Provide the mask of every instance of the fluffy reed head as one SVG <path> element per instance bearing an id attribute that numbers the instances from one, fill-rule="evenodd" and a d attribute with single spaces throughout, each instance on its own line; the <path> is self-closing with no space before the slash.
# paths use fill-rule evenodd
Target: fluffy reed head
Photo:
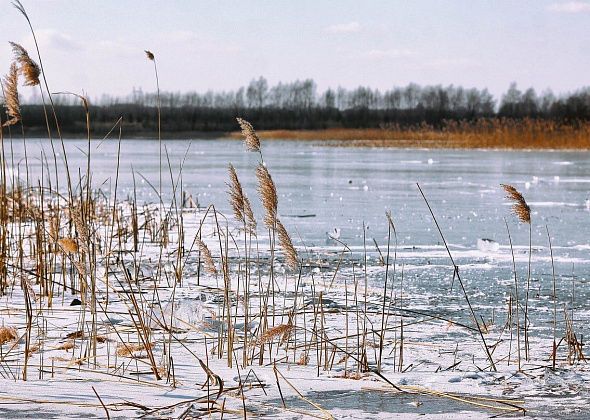
<path id="1" fill-rule="evenodd" d="M 201 254 L 204 264 L 205 270 L 211 274 L 217 275 L 218 271 L 210 251 L 206 244 L 198 238 L 195 240 Z"/>
<path id="2" fill-rule="evenodd" d="M 285 262 L 289 269 L 293 270 L 297 269 L 299 262 L 297 253 L 292 243 L 292 241 L 287 231 L 282 223 L 277 219 L 276 221 L 277 231 L 279 239 L 279 244 L 284 254 Z"/>
<path id="3" fill-rule="evenodd" d="M 151 61 L 154 61 L 155 60 L 155 56 L 154 55 L 151 51 L 147 50 L 144 50 L 148 59 Z"/>
<path id="4" fill-rule="evenodd" d="M 266 212 L 264 219 L 265 225 L 270 229 L 274 229 L 277 216 L 278 201 L 276 189 L 273 181 L 267 169 L 263 164 L 259 164 L 256 170 L 256 174 L 259 184 L 258 190 L 261 200 Z"/>
<path id="5" fill-rule="evenodd" d="M 9 118 L 3 125 L 4 126 L 14 125 L 21 120 L 20 107 L 20 103 L 18 93 L 18 71 L 16 63 L 12 62 L 9 73 L 5 76 L 4 83 L 5 105 L 7 109 L 7 114 Z"/>
<path id="6" fill-rule="evenodd" d="M 18 63 L 20 67 L 20 71 L 25 79 L 25 86 L 35 86 L 40 84 L 39 77 L 41 73 L 40 67 L 30 57 L 27 51 L 20 45 L 14 42 L 10 42 L 15 58 Z"/>
<path id="7" fill-rule="evenodd" d="M 514 202 L 512 209 L 514 214 L 519 218 L 521 222 L 526 223 L 531 223 L 530 213 L 530 209 L 521 193 L 516 190 L 513 186 L 505 184 L 500 184 L 506 193 L 506 198 Z"/>
<path id="8" fill-rule="evenodd" d="M 244 193 L 236 171 L 232 164 L 230 162 L 229 166 L 230 184 L 228 184 L 229 188 L 230 202 L 236 219 L 244 224 L 252 234 L 256 229 L 256 223 L 250 202 Z"/>
<path id="9" fill-rule="evenodd" d="M 244 195 L 244 212 L 246 217 L 247 223 L 247 225 L 249 229 L 252 234 L 256 235 L 256 231 L 257 223 L 252 209 L 251 204 L 247 196 Z"/>
<path id="10" fill-rule="evenodd" d="M 247 121 L 241 118 L 237 118 L 237 122 L 238 122 L 242 131 L 244 138 L 244 143 L 248 151 L 260 152 L 260 141 L 252 125 Z"/>
<path id="11" fill-rule="evenodd" d="M 242 187 L 237 175 L 236 171 L 232 164 L 230 163 L 228 168 L 229 172 L 230 182 L 228 185 L 230 189 L 229 190 L 230 202 L 236 219 L 244 224 L 246 222 L 245 218 L 244 209 L 244 196 Z"/>

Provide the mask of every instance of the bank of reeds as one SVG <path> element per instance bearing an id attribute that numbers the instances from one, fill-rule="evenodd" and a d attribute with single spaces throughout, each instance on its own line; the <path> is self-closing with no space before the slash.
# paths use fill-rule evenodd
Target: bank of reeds
<path id="1" fill-rule="evenodd" d="M 377 129 L 349 129 L 339 128 L 320 130 L 270 130 L 258 132 L 259 137 L 265 139 L 280 139 L 318 141 L 333 140 L 332 145 L 340 147 L 413 147 L 467 149 L 479 148 L 500 149 L 590 149 L 590 122 L 583 121 L 563 122 L 539 119 L 480 118 L 474 121 L 445 121 L 441 127 L 424 124 L 406 127 L 395 124 L 386 124 Z"/>

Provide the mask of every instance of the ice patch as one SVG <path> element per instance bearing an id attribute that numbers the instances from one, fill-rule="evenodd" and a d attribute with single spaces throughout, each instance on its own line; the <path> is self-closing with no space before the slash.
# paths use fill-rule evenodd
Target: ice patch
<path id="1" fill-rule="evenodd" d="M 482 238 L 477 240 L 477 248 L 482 252 L 497 252 L 500 248 L 500 247 L 499 243 L 491 239 L 486 238 Z"/>

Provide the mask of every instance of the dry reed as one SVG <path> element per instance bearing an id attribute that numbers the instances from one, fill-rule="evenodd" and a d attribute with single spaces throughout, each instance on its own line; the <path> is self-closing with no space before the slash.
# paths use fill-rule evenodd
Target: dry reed
<path id="1" fill-rule="evenodd" d="M 242 135 L 244 136 L 244 143 L 248 151 L 260 152 L 260 140 L 253 127 L 249 122 L 241 118 L 237 118 L 237 122 L 238 122 L 240 126 L 242 131 Z"/>
<path id="2" fill-rule="evenodd" d="M 531 221 L 530 216 L 530 209 L 521 193 L 516 190 L 513 186 L 505 184 L 501 184 L 502 188 L 504 189 L 507 194 L 506 198 L 514 202 L 512 209 L 514 214 L 518 217 L 521 222 L 530 224 Z"/>
<path id="3" fill-rule="evenodd" d="M 236 219 L 244 225 L 252 233 L 254 233 L 256 229 L 256 223 L 249 199 L 247 197 L 244 193 L 236 171 L 232 164 L 230 162 L 229 167 L 230 181 L 229 188 L 230 202 Z"/>
<path id="4" fill-rule="evenodd" d="M 0 326 L 0 345 L 3 345 L 9 342 L 16 340 L 18 337 L 17 332 L 15 328 L 11 327 L 2 326 L 1 328 Z"/>
<path id="5" fill-rule="evenodd" d="M 197 238 L 195 241 L 198 247 L 204 262 L 205 270 L 211 274 L 217 275 L 218 271 L 213 258 L 211 252 L 205 243 L 201 240 Z"/>
<path id="6" fill-rule="evenodd" d="M 266 212 L 264 218 L 265 225 L 270 229 L 274 229 L 276 221 L 277 215 L 278 199 L 275 185 L 267 168 L 260 162 L 256 170 L 256 175 L 258 179 L 259 185 L 258 191 L 262 201 L 263 206 Z"/>
<path id="7" fill-rule="evenodd" d="M 16 63 L 12 62 L 9 73 L 5 76 L 4 81 L 5 100 L 5 104 L 9 118 L 2 126 L 9 126 L 18 123 L 21 119 L 19 95 L 18 94 L 18 71 Z"/>
<path id="8" fill-rule="evenodd" d="M 279 239 L 279 244 L 284 253 L 286 266 L 287 265 L 290 269 L 295 270 L 298 266 L 299 262 L 297 253 L 292 243 L 292 241 L 287 231 L 282 223 L 277 218 L 276 223 L 277 231 Z"/>
<path id="9" fill-rule="evenodd" d="M 135 353 L 150 349 L 153 347 L 153 343 L 149 343 L 145 344 L 141 343 L 136 344 L 128 343 L 122 343 L 117 346 L 116 354 L 119 356 L 127 357 L 131 356 Z"/>
<path id="10" fill-rule="evenodd" d="M 277 337 L 281 337 L 280 342 L 286 342 L 291 334 L 294 328 L 293 324 L 281 324 L 269 329 L 261 336 L 256 344 L 261 345 L 271 341 Z"/>
<path id="11" fill-rule="evenodd" d="M 58 244 L 60 245 L 64 252 L 72 254 L 77 253 L 78 253 L 79 249 L 78 245 L 75 239 L 69 238 L 63 238 L 58 240 Z"/>
<path id="12" fill-rule="evenodd" d="M 590 149 L 590 122 L 582 121 L 556 121 L 537 119 L 480 118 L 472 121 L 445 121 L 440 127 L 424 124 L 413 126 L 387 125 L 381 128 L 333 128 L 313 130 L 259 130 L 256 135 L 261 139 L 288 139 L 314 141 L 332 140 L 328 145 L 340 147 L 386 147 L 396 148 L 417 147 L 463 149 L 479 148 L 506 149 Z M 239 138 L 242 134 L 235 132 L 232 137 Z"/>
<path id="13" fill-rule="evenodd" d="M 25 79 L 25 86 L 36 86 L 40 84 L 39 75 L 40 77 L 41 71 L 39 65 L 31 59 L 27 51 L 20 45 L 14 42 L 10 42 L 16 60 L 20 66 L 20 71 Z"/>

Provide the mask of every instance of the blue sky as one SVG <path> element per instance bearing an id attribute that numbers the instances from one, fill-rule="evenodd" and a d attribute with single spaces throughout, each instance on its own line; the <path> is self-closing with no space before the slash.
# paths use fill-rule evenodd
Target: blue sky
<path id="1" fill-rule="evenodd" d="M 86 91 L 92 99 L 104 93 L 126 95 L 134 86 L 153 91 L 153 74 L 142 50 L 150 48 L 157 56 L 162 89 L 176 91 L 234 89 L 263 74 L 271 83 L 312 77 L 320 88 L 368 86 L 384 89 L 413 82 L 421 84 L 458 84 L 468 87 L 485 87 L 498 96 L 513 80 L 522 88 L 532 86 L 540 92 L 549 87 L 557 94 L 590 84 L 590 1 L 506 1 L 502 0 L 410 1 L 308 1 L 250 0 L 234 1 L 70 0 L 22 0 L 37 31 L 48 79 L 52 90 Z M 31 51 L 33 46 L 25 21 L 7 0 L 0 0 L 2 4 L 0 54 L 4 74 L 8 69 L 11 57 L 8 41 L 17 41 Z"/>

